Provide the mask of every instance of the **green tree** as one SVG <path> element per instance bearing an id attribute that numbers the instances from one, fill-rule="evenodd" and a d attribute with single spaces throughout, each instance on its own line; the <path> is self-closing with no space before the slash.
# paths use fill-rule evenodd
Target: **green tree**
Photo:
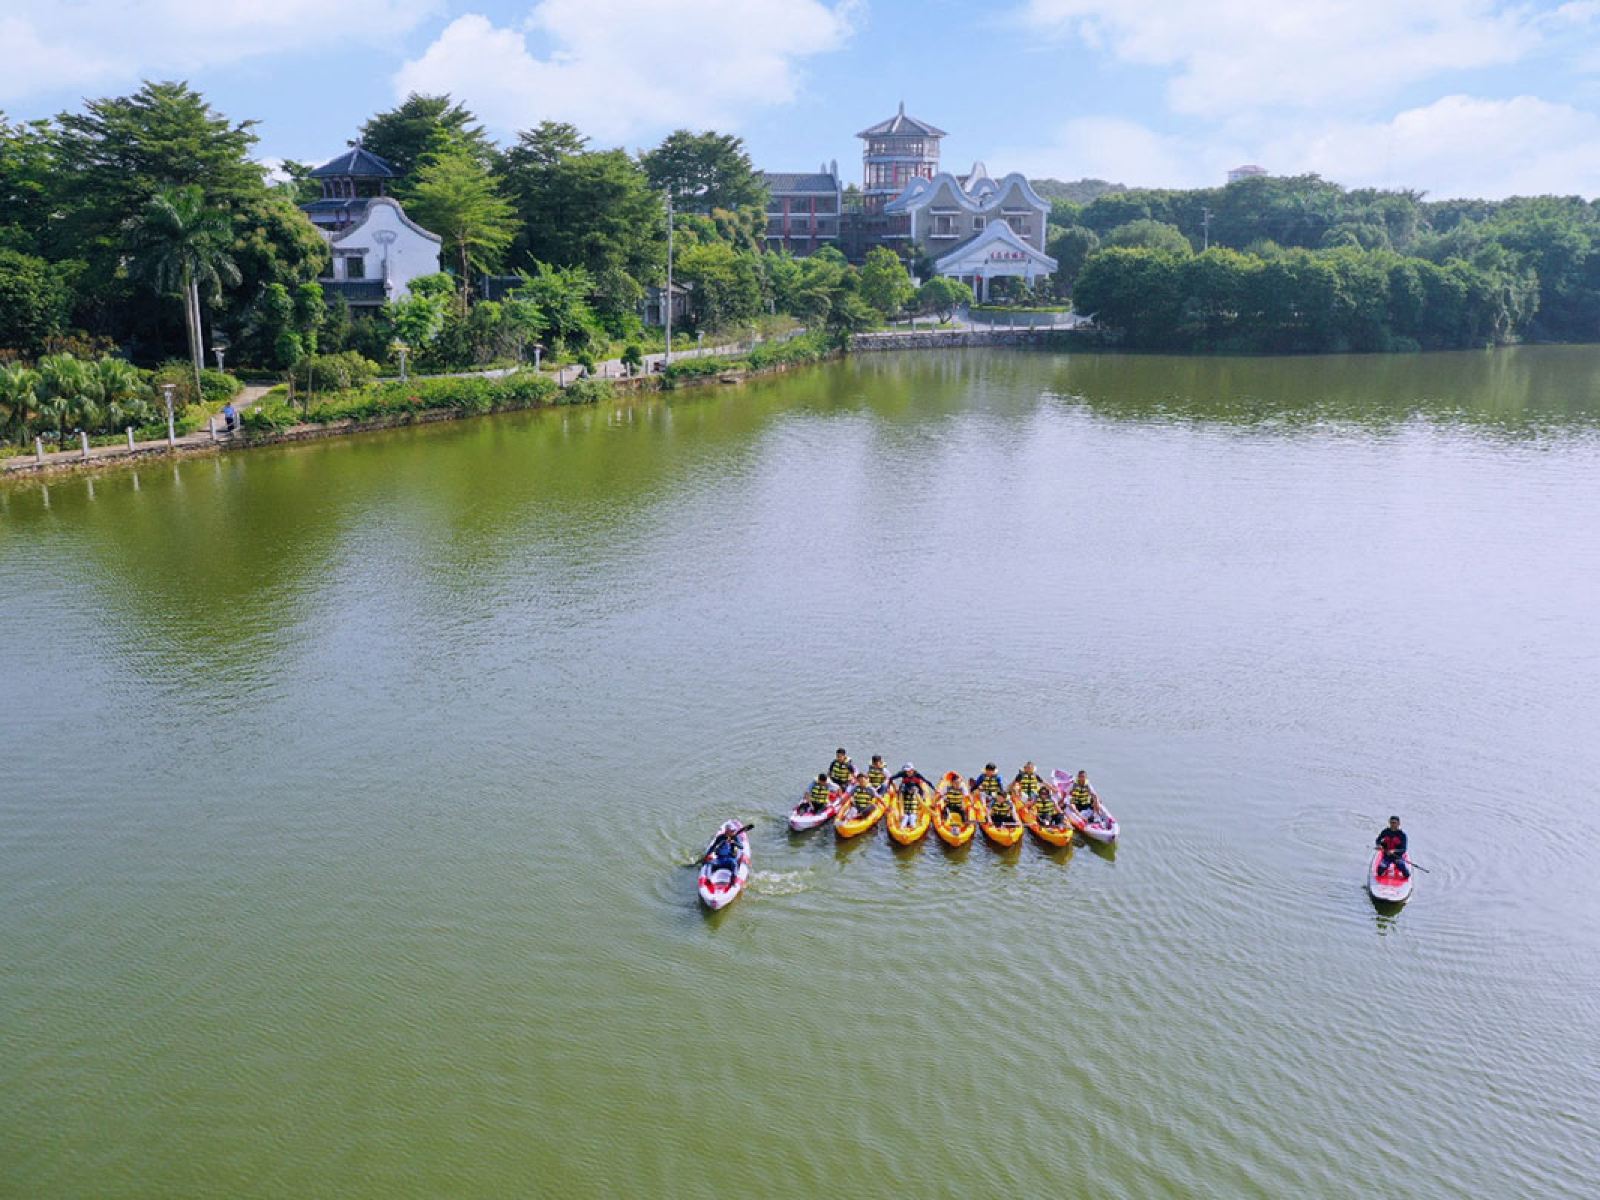
<path id="1" fill-rule="evenodd" d="M 495 180 L 488 170 L 462 147 L 448 147 L 425 159 L 412 192 L 411 215 L 419 224 L 440 234 L 459 271 L 461 313 L 466 313 L 472 270 L 489 271 L 499 264 L 517 229 L 512 205 L 500 194 Z"/>
<path id="2" fill-rule="evenodd" d="M 593 288 L 593 281 L 582 267 L 559 268 L 539 263 L 532 274 L 524 275 L 523 282 L 515 291 L 516 296 L 535 305 L 542 315 L 544 340 L 553 348 L 586 346 L 596 330 L 596 317 L 586 301 Z"/>
<path id="3" fill-rule="evenodd" d="M 1058 265 L 1052 281 L 1056 293 L 1063 297 L 1070 296 L 1077 278 L 1086 260 L 1100 245 L 1100 240 L 1093 230 L 1081 225 L 1071 225 L 1057 231 L 1047 244 L 1046 252 L 1057 261 Z"/>
<path id="4" fill-rule="evenodd" d="M 39 411 L 41 379 L 37 371 L 19 364 L 0 364 L 0 437 L 19 442 L 26 438 Z"/>
<path id="5" fill-rule="evenodd" d="M 859 294 L 863 301 L 885 317 L 890 317 L 902 310 L 916 296 L 916 288 L 899 257 L 887 247 L 875 247 L 869 253 L 860 273 Z"/>
<path id="6" fill-rule="evenodd" d="M 65 272 L 38 258 L 0 247 L 0 345 L 21 350 L 31 355 L 38 353 L 47 338 L 64 333 L 67 327 L 72 299 Z"/>
<path id="7" fill-rule="evenodd" d="M 304 355 L 304 348 L 295 325 L 293 298 L 288 288 L 280 281 L 266 284 L 251 320 L 249 332 L 262 362 L 276 369 L 290 368 Z"/>
<path id="8" fill-rule="evenodd" d="M 734 210 L 751 206 L 764 207 L 767 192 L 755 171 L 740 137 L 708 131 L 698 134 L 680 129 L 667 137 L 658 147 L 642 155 L 641 162 L 654 190 L 670 192 L 675 207 L 687 212 L 710 213 L 717 209 Z"/>
<path id="9" fill-rule="evenodd" d="M 1192 254 L 1193 249 L 1188 240 L 1178 228 L 1172 225 L 1146 218 L 1133 221 L 1117 227 L 1109 232 L 1104 239 L 1104 244 L 1109 247 L 1141 248 L 1180 255 Z"/>
<path id="10" fill-rule="evenodd" d="M 182 295 L 196 387 L 199 391 L 202 362 L 202 325 L 200 298 L 202 290 L 219 292 L 225 283 L 237 283 L 241 275 L 230 253 L 233 230 L 226 214 L 205 204 L 204 194 L 198 184 L 162 191 L 150 200 L 131 233 L 130 242 L 138 271 L 161 293 Z"/>
<path id="11" fill-rule="evenodd" d="M 971 288 L 959 280 L 944 276 L 935 276 L 922 284 L 917 293 L 917 304 L 922 311 L 935 313 L 941 321 L 948 321 L 959 306 L 972 303 L 973 295 Z"/>
<path id="12" fill-rule="evenodd" d="M 762 291 L 759 267 L 755 255 L 737 250 L 722 241 L 689 246 L 677 257 L 676 280 L 690 287 L 690 319 L 697 330 L 718 330 L 749 321 L 761 311 Z"/>
<path id="13" fill-rule="evenodd" d="M 447 95 L 425 95 L 412 92 L 396 108 L 374 115 L 361 126 L 358 138 L 364 147 L 390 164 L 400 176 L 397 193 L 410 197 L 413 178 L 422 167 L 425 158 L 453 151 L 462 151 L 484 168 L 491 166 L 495 158 L 495 149 L 474 115 Z"/>

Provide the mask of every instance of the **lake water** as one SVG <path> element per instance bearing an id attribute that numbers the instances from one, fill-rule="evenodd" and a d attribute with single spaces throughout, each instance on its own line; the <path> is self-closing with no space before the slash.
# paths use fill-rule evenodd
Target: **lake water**
<path id="1" fill-rule="evenodd" d="M 1600 1172 L 1600 349 L 1530 348 L 1493 354 L 1234 360 L 995 353 L 867 357 L 736 388 L 511 416 L 0 489 L 0 1196 L 823 1196 L 1345 1197 L 1378 1187 L 1415 1197 L 1594 1197 Z M 837 745 L 925 770 L 1083 766 L 1124 825 L 1117 850 L 963 849 L 787 833 L 783 813 Z M 689 860 L 727 815 L 755 819 L 752 888 L 715 918 L 698 908 Z M 1402 814 L 1424 874 L 1404 911 L 1379 913 L 1362 890 L 1369 845 L 1390 812 Z"/>

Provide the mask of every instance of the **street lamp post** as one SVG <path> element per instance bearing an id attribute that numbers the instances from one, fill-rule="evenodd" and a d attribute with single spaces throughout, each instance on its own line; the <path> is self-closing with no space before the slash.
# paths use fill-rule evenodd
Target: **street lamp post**
<path id="1" fill-rule="evenodd" d="M 696 331 L 697 356 L 703 354 L 703 342 L 704 334 L 703 330 Z"/>
<path id="2" fill-rule="evenodd" d="M 169 447 L 175 446 L 175 429 L 173 399 L 175 384 L 168 382 L 161 385 L 165 403 Z"/>
<path id="3" fill-rule="evenodd" d="M 212 341 L 213 352 L 215 356 L 219 373 L 224 370 L 224 354 L 231 344 L 222 333 L 214 330 Z"/>
<path id="4" fill-rule="evenodd" d="M 536 343 L 533 348 L 535 359 L 535 368 L 536 374 L 540 369 L 544 347 L 541 344 Z"/>
<path id="5" fill-rule="evenodd" d="M 665 346 L 664 363 L 670 366 L 672 359 L 673 261 L 673 209 L 671 192 L 669 188 L 665 193 L 667 222 L 667 259 L 666 288 L 664 296 L 664 306 Z"/>
<path id="6" fill-rule="evenodd" d="M 402 382 L 407 381 L 407 357 L 409 349 L 408 344 L 397 340 L 392 344 L 391 350 L 397 355 L 400 373 L 399 377 Z"/>

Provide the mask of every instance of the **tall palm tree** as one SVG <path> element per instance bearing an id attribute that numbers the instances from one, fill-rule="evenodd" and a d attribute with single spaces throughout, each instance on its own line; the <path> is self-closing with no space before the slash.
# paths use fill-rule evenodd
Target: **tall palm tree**
<path id="1" fill-rule="evenodd" d="M 224 285 L 237 285 L 242 275 L 228 251 L 232 238 L 231 222 L 224 211 L 207 207 L 200 187 L 193 185 L 163 190 L 150 200 L 129 231 L 135 268 L 160 292 L 183 295 L 190 353 L 194 370 L 196 395 L 201 394 L 200 374 L 203 354 L 199 295 L 202 289 L 219 292 Z"/>
<path id="2" fill-rule="evenodd" d="M 31 423 L 38 414 L 40 379 L 37 371 L 18 365 L 0 366 L 0 437 L 13 438 L 20 442 L 26 437 Z"/>

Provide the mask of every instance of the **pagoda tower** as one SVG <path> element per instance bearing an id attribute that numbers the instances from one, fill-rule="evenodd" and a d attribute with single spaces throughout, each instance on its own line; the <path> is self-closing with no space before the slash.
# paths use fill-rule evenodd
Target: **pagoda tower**
<path id="1" fill-rule="evenodd" d="M 881 212 L 885 204 L 903 191 L 913 178 L 931 179 L 938 172 L 940 141 L 946 132 L 908 115 L 902 100 L 896 115 L 856 134 L 864 141 L 863 208 L 869 214 Z"/>

